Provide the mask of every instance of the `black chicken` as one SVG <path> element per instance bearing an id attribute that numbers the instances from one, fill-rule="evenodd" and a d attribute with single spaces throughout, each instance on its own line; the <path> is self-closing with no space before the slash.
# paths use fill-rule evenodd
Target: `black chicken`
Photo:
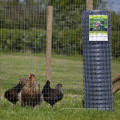
<path id="1" fill-rule="evenodd" d="M 19 79 L 19 83 L 14 87 L 10 89 L 7 90 L 4 94 L 4 98 L 6 98 L 6 99 L 14 104 L 16 104 L 18 100 L 18 95 L 21 91 L 24 86 L 28 80 L 29 79 L 24 78 L 20 78 L 22 79 Z"/>
<path id="2" fill-rule="evenodd" d="M 44 101 L 48 103 L 52 106 L 57 102 L 61 100 L 63 97 L 63 93 L 64 95 L 62 88 L 62 84 L 61 83 L 57 84 L 55 88 L 51 88 L 50 85 L 50 81 L 48 80 L 45 85 L 42 91 Z"/>
<path id="3" fill-rule="evenodd" d="M 29 79 L 23 88 L 21 92 L 21 102 L 22 106 L 30 106 L 35 107 L 41 104 L 42 100 L 42 95 L 40 91 L 40 86 L 37 82 L 35 78 L 35 75 L 34 74 L 30 74 L 29 77 Z"/>

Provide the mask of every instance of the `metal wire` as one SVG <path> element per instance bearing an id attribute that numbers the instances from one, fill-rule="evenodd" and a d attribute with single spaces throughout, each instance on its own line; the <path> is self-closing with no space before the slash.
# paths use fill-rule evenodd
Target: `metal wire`
<path id="1" fill-rule="evenodd" d="M 41 92 L 46 82 L 45 80 L 46 56 L 46 46 L 47 12 L 47 7 L 52 4 L 53 8 L 53 13 L 52 46 L 52 61 L 51 70 L 52 68 L 51 77 L 51 87 L 54 89 L 57 83 L 62 83 L 64 92 L 64 99 L 59 102 L 58 107 L 67 108 L 78 108 L 82 107 L 83 91 L 83 58 L 82 35 L 81 18 L 81 14 L 86 8 L 86 0 L 80 0 L 77 1 L 73 0 L 54 0 L 56 1 L 50 0 L 51 1 L 45 0 L 35 0 L 32 4 L 32 0 L 25 3 L 25 0 L 22 0 L 18 3 L 13 0 L 0 0 L 0 39 L 1 61 L 1 73 L 0 71 L 1 79 L 1 90 L 2 88 L 1 95 L 1 103 L 11 103 L 5 99 L 4 96 L 5 91 L 17 85 L 19 78 L 27 77 L 31 73 L 35 74 L 37 80 L 40 85 Z M 120 68 L 119 60 L 120 52 L 120 24 L 119 20 L 120 14 L 114 10 L 110 9 L 111 13 L 112 25 L 112 47 L 113 65 L 112 76 L 119 74 Z M 105 9 L 109 10 L 106 6 L 111 3 L 109 1 L 105 4 L 100 1 L 102 0 L 93 1 L 93 9 Z M 113 4 L 117 5 L 120 3 L 116 4 L 113 0 Z"/>

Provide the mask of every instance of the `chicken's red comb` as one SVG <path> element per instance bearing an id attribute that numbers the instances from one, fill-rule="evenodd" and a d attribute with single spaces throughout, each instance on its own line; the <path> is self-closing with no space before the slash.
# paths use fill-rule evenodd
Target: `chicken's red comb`
<path id="1" fill-rule="evenodd" d="M 33 74 L 29 74 L 29 79 L 32 75 Z"/>
<path id="2" fill-rule="evenodd" d="M 29 73 L 29 77 L 30 79 L 33 75 L 35 78 L 35 75 L 31 73 L 30 75 Z"/>

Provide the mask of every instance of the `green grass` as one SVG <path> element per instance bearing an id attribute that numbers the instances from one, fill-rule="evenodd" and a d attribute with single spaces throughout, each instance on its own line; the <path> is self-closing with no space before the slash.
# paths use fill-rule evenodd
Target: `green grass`
<path id="1" fill-rule="evenodd" d="M 54 87 L 57 83 L 61 82 L 63 85 L 63 87 L 65 94 L 64 98 L 53 107 L 53 108 L 43 101 L 43 103 L 40 107 L 39 109 L 35 110 L 30 107 L 21 107 L 19 103 L 16 104 L 18 105 L 13 105 L 9 102 L 3 98 L 4 93 L 7 89 L 12 87 L 16 85 L 18 83 L 18 79 L 23 77 L 27 77 L 29 73 L 34 73 L 36 76 L 36 78 L 40 84 L 42 90 L 43 87 L 45 83 L 45 71 L 46 65 L 45 54 L 27 54 L 18 53 L 14 54 L 1 54 L 1 66 L 2 96 L 0 110 L 0 120 L 53 120 L 97 120 L 95 119 L 102 120 L 119 120 L 120 118 L 120 112 L 119 114 L 120 108 L 120 93 L 118 92 L 114 97 L 114 108 L 113 112 L 96 110 L 88 110 L 84 109 L 82 105 L 83 93 L 83 66 L 82 57 L 77 55 L 75 56 L 53 55 L 52 58 L 52 65 L 51 82 L 51 86 Z M 113 71 L 113 76 L 119 74 L 119 69 L 120 63 L 117 62 L 117 60 L 113 60 L 113 67 L 112 65 Z"/>

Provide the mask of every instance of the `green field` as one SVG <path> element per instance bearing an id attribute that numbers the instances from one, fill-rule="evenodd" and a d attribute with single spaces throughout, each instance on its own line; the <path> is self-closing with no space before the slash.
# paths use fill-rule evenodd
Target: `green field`
<path id="1" fill-rule="evenodd" d="M 119 120 L 120 118 L 120 95 L 119 91 L 115 96 L 114 94 L 114 108 L 113 112 L 96 110 L 88 110 L 84 109 L 82 105 L 83 93 L 83 66 L 82 57 L 78 55 L 74 56 L 54 55 L 52 57 L 52 65 L 51 82 L 51 86 L 54 87 L 57 83 L 61 82 L 63 84 L 64 94 L 65 92 L 64 98 L 59 102 L 52 108 L 47 103 L 43 102 L 39 109 L 35 110 L 33 108 L 27 107 L 21 107 L 19 103 L 17 105 L 13 105 L 3 98 L 4 93 L 7 89 L 12 87 L 16 85 L 18 83 L 18 79 L 23 77 L 27 77 L 29 73 L 34 73 L 36 76 L 36 78 L 40 84 L 42 90 L 43 86 L 45 83 L 45 69 L 46 65 L 45 54 L 34 54 L 28 53 L 24 54 L 20 53 L 12 54 L 1 54 L 0 58 L 1 60 L 1 80 L 2 94 L 0 110 L 0 120 L 97 120 Z M 113 66 L 112 64 L 113 72 L 112 71 L 113 75 L 114 76 L 120 73 L 119 72 L 120 64 L 118 60 L 113 60 Z"/>

